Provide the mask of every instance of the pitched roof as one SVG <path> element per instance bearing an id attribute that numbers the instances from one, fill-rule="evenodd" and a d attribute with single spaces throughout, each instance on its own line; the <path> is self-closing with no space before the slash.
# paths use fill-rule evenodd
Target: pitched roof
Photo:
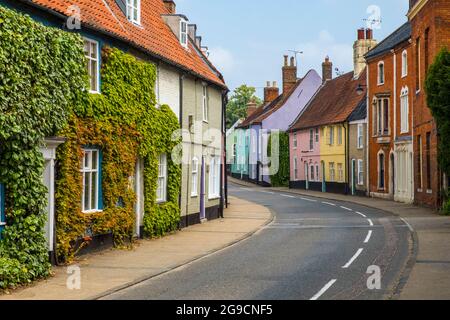
<path id="1" fill-rule="evenodd" d="M 313 98 L 309 102 L 304 112 L 291 127 L 290 131 L 305 129 L 324 125 L 335 124 L 345 122 L 355 109 L 365 97 L 365 91 L 363 95 L 358 95 L 357 88 L 360 83 L 366 92 L 366 72 L 363 71 L 358 79 L 353 79 L 355 73 L 351 72 L 329 81 L 325 82 Z"/>
<path id="2" fill-rule="evenodd" d="M 351 114 L 348 119 L 349 122 L 361 120 L 363 120 L 366 118 L 367 114 L 367 96 L 365 96 L 358 105 L 355 109 Z"/>
<path id="3" fill-rule="evenodd" d="M 263 105 L 257 108 L 253 113 L 248 116 L 238 128 L 244 128 L 254 124 L 257 124 L 256 120 L 261 116 L 268 112 L 270 112 L 270 110 L 276 106 L 283 97 L 283 95 L 279 95 L 276 99 L 269 103 L 265 105 Z"/>
<path id="4" fill-rule="evenodd" d="M 301 84 L 302 84 L 303 80 L 309 75 L 309 73 L 313 72 L 313 70 L 309 70 L 307 74 L 303 78 L 299 79 L 290 91 L 286 94 L 281 94 L 280 98 L 276 104 L 271 107 L 271 108 L 261 115 L 254 120 L 254 123 L 260 123 L 275 112 L 284 106 L 287 101 Z"/>
<path id="5" fill-rule="evenodd" d="M 376 46 L 365 55 L 366 59 L 370 59 L 390 51 L 391 50 L 401 43 L 410 39 L 411 35 L 411 26 L 410 22 L 406 22 L 406 23 L 396 30 Z"/>
<path id="6" fill-rule="evenodd" d="M 51 10 L 58 14 L 68 16 L 67 8 L 72 5 L 78 6 L 81 11 L 81 21 L 84 25 L 96 30 L 101 31 L 130 44 L 137 48 L 141 49 L 155 57 L 191 73 L 203 79 L 218 85 L 223 88 L 226 88 L 222 75 L 217 71 L 203 54 L 196 49 L 193 41 L 190 42 L 187 49 L 183 48 L 175 35 L 170 28 L 163 20 L 162 15 L 169 13 L 162 0 L 149 0 L 141 1 L 141 26 L 130 23 L 118 5 L 115 0 L 31 0 L 34 4 Z"/>

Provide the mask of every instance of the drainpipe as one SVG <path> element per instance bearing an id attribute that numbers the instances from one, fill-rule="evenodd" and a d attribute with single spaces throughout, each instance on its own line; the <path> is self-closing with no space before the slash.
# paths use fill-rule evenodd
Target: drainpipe
<path id="1" fill-rule="evenodd" d="M 182 130 L 183 126 L 183 102 L 184 88 L 183 90 L 184 83 L 185 73 L 181 73 L 179 79 L 179 95 L 180 93 L 179 102 L 180 109 L 179 116 L 180 127 Z M 187 188 L 186 197 L 186 202 L 185 223 L 185 227 L 189 226 L 188 214 L 189 194 L 188 190 Z M 181 209 L 182 199 L 181 201 L 182 193 L 183 183 L 181 183 L 180 190 L 179 203 L 180 209 L 181 211 Z M 189 186 L 189 173 L 188 176 L 187 186 Z"/>
<path id="2" fill-rule="evenodd" d="M 344 135 L 346 143 L 345 148 L 345 167 L 347 179 L 347 181 L 345 193 L 346 194 L 348 195 L 349 191 L 349 169 L 348 171 L 349 145 L 350 141 L 349 134 L 349 129 L 348 131 L 346 127 L 344 122 L 342 125 L 344 130 Z"/>
<path id="3" fill-rule="evenodd" d="M 221 132 L 223 137 L 222 142 L 223 146 L 222 151 L 221 185 L 220 206 L 220 217 L 224 219 L 224 207 L 228 208 L 228 198 L 227 177 L 227 171 L 226 173 L 227 163 L 226 153 L 227 147 L 227 139 L 225 134 L 226 124 L 225 126 L 226 118 L 226 112 L 227 98 L 228 90 L 224 90 L 222 94 L 222 111 Z"/>

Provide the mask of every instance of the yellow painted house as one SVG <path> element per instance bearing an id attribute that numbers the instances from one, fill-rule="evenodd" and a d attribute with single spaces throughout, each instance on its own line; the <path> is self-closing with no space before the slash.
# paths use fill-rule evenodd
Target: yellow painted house
<path id="1" fill-rule="evenodd" d="M 332 187 L 332 184 L 348 184 L 346 162 L 346 155 L 348 136 L 348 123 L 341 123 L 320 127 L 322 139 L 320 139 L 320 156 L 322 164 L 322 172 L 324 172 L 324 180 L 328 186 Z"/>

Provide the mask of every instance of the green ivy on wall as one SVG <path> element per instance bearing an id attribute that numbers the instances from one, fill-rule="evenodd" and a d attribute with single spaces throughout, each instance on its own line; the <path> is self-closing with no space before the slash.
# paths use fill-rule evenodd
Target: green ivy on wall
<path id="1" fill-rule="evenodd" d="M 134 207 L 136 196 L 131 181 L 135 174 L 135 165 L 138 158 L 144 159 L 144 191 L 145 201 L 144 230 L 148 236 L 160 236 L 177 229 L 180 219 L 180 213 L 178 203 L 181 179 L 181 169 L 171 161 L 171 151 L 179 144 L 179 140 L 172 140 L 172 133 L 179 129 L 178 119 L 168 106 L 156 107 L 154 84 L 156 79 L 156 70 L 155 65 L 141 61 L 117 49 L 105 48 L 102 52 L 102 95 L 87 95 L 75 109 L 74 116 L 67 127 L 59 134 L 69 139 L 58 151 L 58 170 L 56 194 L 57 242 L 57 252 L 60 260 L 70 261 L 79 250 L 89 243 L 90 238 L 87 234 L 101 234 L 112 233 L 116 246 L 123 246 L 131 243 L 135 228 L 135 218 Z M 79 169 L 83 154 L 82 146 L 90 145 L 99 147 L 103 153 L 103 194 L 104 210 L 99 213 L 87 214 L 81 212 L 82 176 Z M 156 204 L 156 192 L 158 181 L 158 155 L 166 152 L 168 160 L 168 192 L 167 203 Z"/>
<path id="2" fill-rule="evenodd" d="M 88 234 L 112 233 L 117 247 L 129 244 L 135 229 L 134 203 L 136 199 L 132 182 L 137 158 L 144 159 L 145 210 L 144 225 L 147 236 L 161 236 L 176 229 L 180 219 L 178 203 L 182 169 L 171 161 L 170 153 L 179 143 L 171 134 L 179 128 L 178 119 L 168 106 L 156 107 L 154 89 L 156 70 L 153 64 L 146 63 L 116 49 L 103 49 L 102 82 L 102 94 L 92 95 L 87 93 L 88 81 L 86 73 L 82 39 L 79 35 L 44 26 L 19 13 L 0 7 L 0 181 L 6 188 L 6 225 L 0 241 L 0 288 L 6 288 L 29 282 L 49 275 L 50 267 L 44 230 L 46 218 L 46 189 L 42 182 L 44 163 L 40 148 L 45 137 L 59 135 L 68 141 L 57 150 L 56 218 L 57 252 L 59 260 L 69 261 L 89 240 Z M 95 145 L 103 150 L 103 192 L 104 212 L 84 215 L 81 210 L 82 176 L 80 170 L 82 155 L 83 145 Z M 158 156 L 161 152 L 168 155 L 168 181 L 167 202 L 160 204 L 155 203 L 158 177 Z"/>
<path id="3" fill-rule="evenodd" d="M 268 154 L 270 157 L 277 156 L 272 154 L 272 146 L 274 150 L 278 150 L 278 154 L 279 167 L 277 171 L 273 172 L 272 171 L 274 168 L 272 165 L 271 169 L 271 185 L 274 187 L 288 187 L 290 180 L 290 168 L 289 145 L 289 134 L 284 132 L 278 133 L 272 133 L 269 138 L 268 149 Z M 278 135 L 278 139 L 274 139 L 274 134 Z"/>
<path id="4" fill-rule="evenodd" d="M 49 275 L 48 251 L 44 231 L 46 216 L 46 189 L 42 182 L 44 160 L 40 150 L 44 137 L 53 135 L 65 125 L 70 115 L 71 106 L 78 100 L 87 81 L 84 65 L 83 42 L 79 36 L 36 23 L 29 17 L 0 6 L 0 182 L 5 185 L 6 223 L 0 243 L 0 289 L 31 281 Z"/>

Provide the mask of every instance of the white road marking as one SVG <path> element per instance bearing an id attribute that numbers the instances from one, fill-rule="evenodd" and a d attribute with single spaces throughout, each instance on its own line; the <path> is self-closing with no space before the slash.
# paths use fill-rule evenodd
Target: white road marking
<path id="1" fill-rule="evenodd" d="M 289 198 L 295 198 L 295 196 L 283 194 L 280 194 L 281 196 Z"/>
<path id="2" fill-rule="evenodd" d="M 365 249 L 361 248 L 356 252 L 356 253 L 350 260 L 347 264 L 342 267 L 344 269 L 346 269 L 350 267 L 352 263 L 356 260 L 363 251 Z"/>
<path id="3" fill-rule="evenodd" d="M 414 232 L 414 230 L 412 226 L 403 218 L 400 219 L 407 225 L 407 226 L 411 232 Z"/>
<path id="4" fill-rule="evenodd" d="M 356 214 L 357 214 L 365 218 L 367 218 L 367 216 L 366 215 L 362 213 L 357 211 Z"/>
<path id="5" fill-rule="evenodd" d="M 368 234 L 364 242 L 364 243 L 368 243 L 370 240 L 373 232 L 371 229 L 368 233 Z"/>
<path id="6" fill-rule="evenodd" d="M 328 283 L 315 295 L 309 300 L 313 301 L 318 300 L 322 295 L 332 287 L 337 280 L 338 279 L 333 279 Z"/>
<path id="7" fill-rule="evenodd" d="M 368 219 L 368 221 L 370 225 L 370 226 L 374 226 L 374 225 L 371 219 Z"/>
<path id="8" fill-rule="evenodd" d="M 342 206 L 339 207 L 341 208 L 348 211 L 354 211 L 352 209 Z"/>
<path id="9" fill-rule="evenodd" d="M 321 203 L 325 204 L 333 206 L 336 206 L 336 204 L 328 202 L 323 202 Z"/>
<path id="10" fill-rule="evenodd" d="M 315 200 L 304 198 L 299 198 L 302 200 L 312 202 L 317 202 L 317 200 Z"/>
<path id="11" fill-rule="evenodd" d="M 264 191 L 260 191 L 261 193 L 272 194 L 270 195 L 276 194 L 274 192 Z"/>

